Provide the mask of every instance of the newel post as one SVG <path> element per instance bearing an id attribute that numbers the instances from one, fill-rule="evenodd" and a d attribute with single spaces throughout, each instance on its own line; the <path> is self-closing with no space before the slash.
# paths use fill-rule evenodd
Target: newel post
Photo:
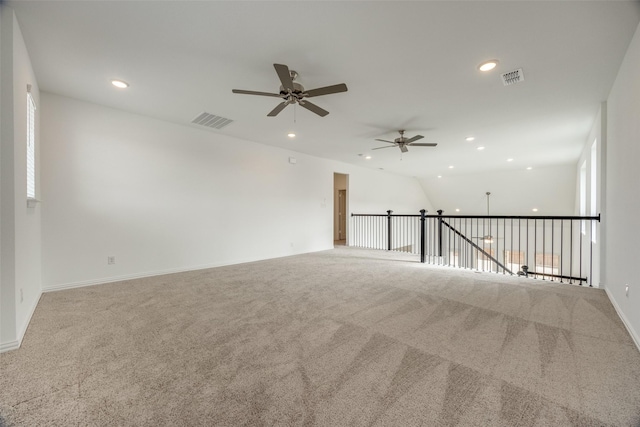
<path id="1" fill-rule="evenodd" d="M 387 249 L 389 252 L 392 248 L 392 226 L 391 219 L 392 219 L 391 215 L 393 211 L 388 209 L 387 214 L 387 234 L 388 236 Z"/>
<path id="2" fill-rule="evenodd" d="M 421 215 L 420 220 L 420 262 L 425 264 L 426 258 L 426 241 L 425 237 L 426 229 L 425 224 L 426 220 L 425 215 L 427 211 L 425 209 L 421 209 L 420 212 Z"/>
<path id="3" fill-rule="evenodd" d="M 442 220 L 443 222 L 442 217 L 438 218 L 438 256 L 440 257 L 444 256 L 442 254 Z M 438 210 L 437 212 L 439 216 L 442 216 L 443 210 Z"/>

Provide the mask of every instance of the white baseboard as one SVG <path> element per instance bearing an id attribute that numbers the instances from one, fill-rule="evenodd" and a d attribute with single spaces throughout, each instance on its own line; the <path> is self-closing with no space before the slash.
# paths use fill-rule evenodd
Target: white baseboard
<path id="1" fill-rule="evenodd" d="M 183 268 L 162 270 L 135 274 L 116 276 L 105 278 L 55 285 L 43 287 L 43 292 L 50 292 L 77 288 L 123 281 L 142 278 L 171 274 L 204 269 L 219 267 L 232 264 L 211 264 L 213 265 L 197 266 L 189 268 Z"/>
<path id="2" fill-rule="evenodd" d="M 44 286 L 42 292 L 50 292 L 104 284 L 128 280 L 178 273 L 192 271 L 235 265 L 252 262 L 256 262 L 292 256 L 301 255 L 305 253 L 317 252 L 319 251 L 311 251 L 285 255 L 281 255 L 268 258 L 248 259 L 236 260 L 222 263 L 218 263 L 180 268 L 171 269 L 126 275 L 68 283 L 48 286 Z"/>
<path id="3" fill-rule="evenodd" d="M 30 308 L 30 310 L 26 320 L 18 334 L 20 344 L 21 346 L 22 341 L 37 307 L 39 303 L 40 299 L 42 295 L 41 291 Z"/>
<path id="4" fill-rule="evenodd" d="M 21 343 L 18 339 L 13 341 L 6 342 L 4 343 L 0 343 L 0 353 L 1 353 L 17 349 L 20 347 Z"/>
<path id="5" fill-rule="evenodd" d="M 607 295 L 610 301 L 627 330 L 631 336 L 635 344 L 640 352 L 640 336 L 633 328 L 623 312 L 620 308 L 616 301 L 613 297 L 606 285 L 604 288 Z"/>
<path id="6" fill-rule="evenodd" d="M 0 353 L 4 352 L 18 349 L 21 345 L 25 334 L 27 330 L 42 295 L 41 291 L 30 308 L 29 313 L 24 323 L 21 328 L 18 332 L 18 339 L 16 340 L 3 343 L 0 343 Z"/>

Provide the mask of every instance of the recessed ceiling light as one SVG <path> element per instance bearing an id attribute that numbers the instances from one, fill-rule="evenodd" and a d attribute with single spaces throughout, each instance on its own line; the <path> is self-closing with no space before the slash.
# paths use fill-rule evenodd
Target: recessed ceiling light
<path id="1" fill-rule="evenodd" d="M 537 208 L 533 208 L 532 210 L 533 212 L 537 212 L 539 210 Z"/>
<path id="2" fill-rule="evenodd" d="M 477 150 L 481 150 L 480 151 L 485 149 L 485 147 L 483 146 L 479 146 L 481 147 L 477 147 Z"/>
<path id="3" fill-rule="evenodd" d="M 483 62 L 477 68 L 481 71 L 488 71 L 492 70 L 497 66 L 499 61 L 495 59 L 494 59 Z"/>
<path id="4" fill-rule="evenodd" d="M 533 168 L 530 166 L 525 169 L 529 170 L 532 170 Z"/>
<path id="5" fill-rule="evenodd" d="M 460 212 L 460 209 L 458 208 L 455 209 L 456 212 Z"/>
<path id="6" fill-rule="evenodd" d="M 437 178 L 442 178 L 442 175 L 438 175 Z"/>
<path id="7" fill-rule="evenodd" d="M 472 142 L 471 141 L 475 140 L 475 137 L 471 136 L 469 136 L 464 139 L 468 142 Z"/>
<path id="8" fill-rule="evenodd" d="M 452 165 L 451 165 L 447 168 L 452 169 L 455 167 Z"/>
<path id="9" fill-rule="evenodd" d="M 366 155 L 365 158 L 366 159 L 368 160 L 372 158 L 372 156 L 368 155 Z"/>
<path id="10" fill-rule="evenodd" d="M 119 80 L 112 80 L 111 82 L 113 86 L 123 89 L 129 87 L 129 84 L 123 81 Z"/>
<path id="11" fill-rule="evenodd" d="M 511 162 L 515 159 L 512 158 L 509 158 L 508 157 L 507 162 Z"/>
<path id="12" fill-rule="evenodd" d="M 290 132 L 286 135 L 290 138 L 295 138 L 296 136 L 296 134 L 292 132 Z"/>

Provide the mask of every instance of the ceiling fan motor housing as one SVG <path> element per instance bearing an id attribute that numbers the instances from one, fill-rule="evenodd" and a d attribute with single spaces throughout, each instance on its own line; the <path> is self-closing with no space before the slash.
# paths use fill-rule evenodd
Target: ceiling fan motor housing
<path id="1" fill-rule="evenodd" d="M 297 82 L 293 82 L 293 91 L 290 93 L 293 95 L 293 99 L 290 100 L 293 102 L 298 101 L 303 98 L 302 94 L 304 93 L 304 86 Z M 281 84 L 280 89 L 280 94 L 284 98 L 288 96 L 289 94 L 289 90 L 284 88 Z"/>

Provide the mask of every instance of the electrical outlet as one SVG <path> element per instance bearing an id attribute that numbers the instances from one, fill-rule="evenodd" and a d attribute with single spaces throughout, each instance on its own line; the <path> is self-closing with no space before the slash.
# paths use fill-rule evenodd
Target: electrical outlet
<path id="1" fill-rule="evenodd" d="M 115 264 L 115 256 L 109 256 L 108 255 L 107 260 L 108 265 L 112 265 Z"/>
<path id="2" fill-rule="evenodd" d="M 629 294 L 629 288 L 630 288 L 628 284 L 626 284 L 625 287 L 625 294 L 628 298 Z"/>
<path id="3" fill-rule="evenodd" d="M 24 289 L 20 288 L 20 302 L 22 303 L 24 299 L 23 290 Z"/>

